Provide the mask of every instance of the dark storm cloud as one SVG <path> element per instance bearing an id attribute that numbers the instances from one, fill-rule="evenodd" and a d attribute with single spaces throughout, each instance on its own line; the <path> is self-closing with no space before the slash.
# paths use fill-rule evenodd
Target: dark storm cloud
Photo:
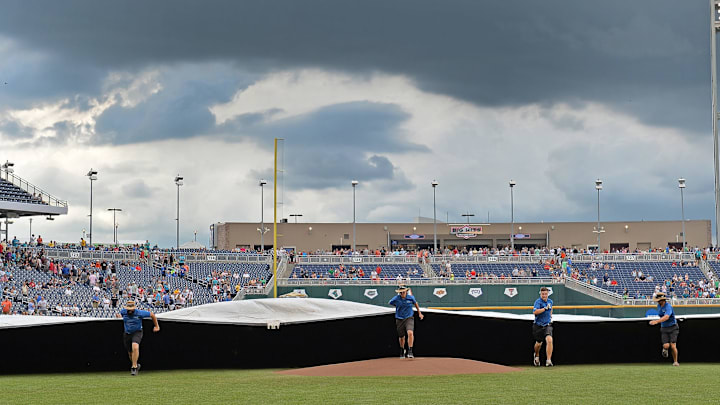
<path id="1" fill-rule="evenodd" d="M 128 107 L 116 104 L 106 110 L 96 119 L 96 141 L 102 143 L 125 144 L 175 138 L 186 138 L 211 133 L 215 125 L 215 118 L 209 109 L 213 104 L 228 102 L 237 90 L 247 86 L 257 78 L 253 75 L 230 70 L 226 67 L 210 64 L 184 66 L 160 75 L 157 79 L 163 89 L 134 106 Z"/>
<path id="2" fill-rule="evenodd" d="M 242 132 L 262 146 L 272 145 L 270 141 L 275 135 L 284 138 L 284 156 L 294 156 L 285 160 L 286 166 L 285 185 L 288 189 L 341 187 L 354 178 L 362 181 L 381 180 L 390 180 L 395 187 L 402 189 L 412 187 L 399 169 L 382 153 L 427 153 L 427 148 L 403 139 L 402 131 L 398 128 L 409 116 L 395 105 L 365 102 L 353 102 L 330 106 L 305 115 L 244 127 L 245 120 L 224 125 L 225 129 L 239 126 L 236 132 Z M 250 175 L 259 178 L 272 178 L 272 172 L 256 171 Z"/>
<path id="3" fill-rule="evenodd" d="M 253 2 L 228 1 L 36 1 L 4 1 L 0 21 L 0 33 L 29 47 L 105 69 L 139 69 L 147 65 L 190 61 L 223 60 L 260 72 L 284 68 L 317 67 L 362 73 L 380 71 L 410 76 L 422 89 L 450 95 L 485 106 L 585 101 L 601 101 L 654 125 L 680 127 L 698 131 L 709 128 L 708 89 L 708 3 L 703 0 L 613 0 L 598 2 L 582 2 L 562 0 L 534 1 L 476 1 L 454 0 L 441 2 L 425 0 L 343 2 L 334 0 Z"/>

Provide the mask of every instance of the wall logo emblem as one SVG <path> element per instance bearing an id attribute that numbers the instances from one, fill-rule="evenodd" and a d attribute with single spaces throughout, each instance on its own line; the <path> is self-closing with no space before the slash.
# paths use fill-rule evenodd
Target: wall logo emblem
<path id="1" fill-rule="evenodd" d="M 509 287 L 511 288 L 505 288 L 504 292 L 504 296 L 505 295 L 511 298 L 517 295 L 518 293 L 517 288 L 513 287 Z"/>
<path id="2" fill-rule="evenodd" d="M 341 297 L 342 296 L 342 292 L 341 289 L 330 289 L 328 295 L 329 296 L 334 299 L 337 299 Z"/>
<path id="3" fill-rule="evenodd" d="M 447 295 L 447 291 L 446 288 L 435 288 L 433 294 L 439 298 L 442 298 Z"/>
<path id="4" fill-rule="evenodd" d="M 364 296 L 365 296 L 370 299 L 373 299 L 378 296 L 378 292 L 377 289 L 365 289 Z"/>
<path id="5" fill-rule="evenodd" d="M 307 296 L 306 290 L 304 289 L 295 289 L 294 288 L 293 293 L 302 295 L 306 295 Z"/>
<path id="6" fill-rule="evenodd" d="M 470 288 L 469 291 L 469 296 L 470 294 L 473 298 L 477 298 L 483 294 L 482 289 L 483 288 Z"/>

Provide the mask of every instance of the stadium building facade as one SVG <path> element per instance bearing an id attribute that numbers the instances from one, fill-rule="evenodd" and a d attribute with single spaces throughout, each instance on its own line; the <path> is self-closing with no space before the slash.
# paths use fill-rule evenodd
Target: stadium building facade
<path id="1" fill-rule="evenodd" d="M 671 247 L 680 248 L 683 242 L 682 221 L 618 221 L 601 223 L 600 236 L 600 248 L 613 250 L 626 248 L 630 250 Z M 514 243 L 516 248 L 528 247 L 561 246 L 580 249 L 594 248 L 597 244 L 597 222 L 542 222 L 538 223 L 514 223 Z M 420 221 L 415 223 L 356 223 L 355 245 L 357 249 L 426 249 L 434 247 L 434 224 Z M 351 248 L 353 243 L 353 223 L 304 223 L 282 222 L 278 224 L 278 246 L 301 251 L 345 249 Z M 502 247 L 510 245 L 511 223 L 462 224 L 437 222 L 437 243 L 439 248 L 464 248 Z M 242 248 L 259 249 L 261 245 L 260 223 L 227 222 L 211 225 L 213 247 L 217 249 L 228 249 Z M 685 220 L 686 243 L 688 247 L 705 247 L 712 245 L 711 220 Z M 265 223 L 266 231 L 264 235 L 264 246 L 271 249 L 273 242 L 273 225 Z"/>

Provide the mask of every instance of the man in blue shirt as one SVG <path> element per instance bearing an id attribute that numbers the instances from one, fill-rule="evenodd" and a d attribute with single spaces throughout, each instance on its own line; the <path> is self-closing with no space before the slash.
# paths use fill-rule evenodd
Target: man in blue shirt
<path id="1" fill-rule="evenodd" d="M 534 366 L 540 366 L 540 351 L 544 340 L 546 344 L 546 367 L 554 366 L 551 359 L 553 350 L 552 323 L 552 311 L 553 301 L 548 298 L 549 294 L 549 289 L 543 286 L 540 291 L 540 297 L 535 302 L 533 308 L 533 313 L 535 317 L 532 330 L 535 341 L 534 348 Z"/>
<path id="2" fill-rule="evenodd" d="M 399 343 L 401 347 L 400 358 L 414 358 L 413 350 L 414 340 L 414 317 L 413 306 L 417 309 L 420 320 L 425 317 L 421 312 L 416 300 L 407 287 L 400 285 L 396 291 L 398 294 L 389 301 L 389 305 L 396 306 L 396 311 L 395 315 L 396 321 L 396 328 L 399 339 Z M 406 354 L 405 349 L 406 335 L 407 337 L 408 349 Z"/>
<path id="3" fill-rule="evenodd" d="M 118 315 L 124 320 L 124 343 L 129 357 L 131 361 L 131 375 L 136 376 L 141 366 L 138 362 L 139 354 L 139 346 L 143 337 L 142 320 L 144 318 L 150 317 L 154 324 L 153 332 L 159 332 L 160 328 L 155 314 L 151 312 L 137 309 L 134 301 L 128 301 Z"/>
<path id="4" fill-rule="evenodd" d="M 668 358 L 668 349 L 671 349 L 674 361 L 673 366 L 679 366 L 678 359 L 678 351 L 676 346 L 679 329 L 672 306 L 667 301 L 665 294 L 661 292 L 656 294 L 653 300 L 658 303 L 657 308 L 660 318 L 649 322 L 650 325 L 656 325 L 659 323 L 661 326 L 661 340 L 663 345 L 662 352 L 662 356 Z"/>

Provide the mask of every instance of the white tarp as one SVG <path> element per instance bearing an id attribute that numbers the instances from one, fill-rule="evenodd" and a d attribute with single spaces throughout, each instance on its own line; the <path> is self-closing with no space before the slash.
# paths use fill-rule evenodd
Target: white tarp
<path id="1" fill-rule="evenodd" d="M 268 298 L 207 304 L 159 314 L 157 316 L 160 321 L 166 320 L 182 322 L 235 324 L 242 325 L 265 325 L 272 323 L 289 324 L 393 314 L 395 308 L 388 306 L 379 306 L 348 301 L 313 298 L 282 298 L 276 299 Z M 0 315 L 0 328 L 38 326 L 65 323 L 97 321 L 106 321 L 108 318 Z M 514 314 L 495 312 L 463 311 L 451 311 L 435 309 L 422 309 L 429 319 L 435 313 L 501 319 L 511 319 L 531 322 L 534 318 L 532 313 L 522 314 Z M 613 318 L 597 316 L 571 315 L 557 314 L 553 316 L 553 322 L 618 322 L 648 320 L 645 318 Z M 707 314 L 705 315 L 687 315 L 677 316 L 678 319 L 707 318 L 720 318 L 720 314 Z"/>
<path id="2" fill-rule="evenodd" d="M 338 319 L 380 315 L 394 313 L 394 308 L 344 301 L 314 298 L 268 298 L 216 303 L 187 308 L 158 315 L 159 320 L 169 320 L 187 322 L 211 323 L 252 324 L 264 325 L 268 322 L 277 321 L 284 324 L 309 322 Z"/>

